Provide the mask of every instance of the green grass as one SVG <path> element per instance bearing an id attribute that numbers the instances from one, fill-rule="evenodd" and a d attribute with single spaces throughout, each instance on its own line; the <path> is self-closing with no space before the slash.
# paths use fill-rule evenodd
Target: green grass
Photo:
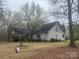
<path id="1" fill-rule="evenodd" d="M 75 43 L 78 47 L 79 45 L 79 41 L 78 39 Z"/>
<path id="2" fill-rule="evenodd" d="M 79 40 L 76 40 L 75 42 L 76 46 L 79 46 Z M 70 44 L 70 40 L 66 40 L 67 43 Z"/>

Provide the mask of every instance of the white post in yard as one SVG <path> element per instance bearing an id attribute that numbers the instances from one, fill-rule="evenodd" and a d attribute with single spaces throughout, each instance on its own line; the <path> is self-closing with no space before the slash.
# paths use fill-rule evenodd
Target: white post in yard
<path id="1" fill-rule="evenodd" d="M 19 53 L 20 52 L 20 48 L 18 47 L 15 49 L 16 53 Z"/>

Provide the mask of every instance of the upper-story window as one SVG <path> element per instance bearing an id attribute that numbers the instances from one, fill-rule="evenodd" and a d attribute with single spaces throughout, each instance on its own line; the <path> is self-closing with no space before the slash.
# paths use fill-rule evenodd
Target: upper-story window
<path id="1" fill-rule="evenodd" d="M 64 38 L 64 34 L 63 33 L 62 38 Z"/>
<path id="2" fill-rule="evenodd" d="M 37 38 L 40 38 L 40 35 L 37 35 Z"/>
<path id="3" fill-rule="evenodd" d="M 12 33 L 13 34 L 16 32 L 13 30 Z"/>
<path id="4" fill-rule="evenodd" d="M 56 27 L 56 31 L 57 33 L 57 29 Z"/>

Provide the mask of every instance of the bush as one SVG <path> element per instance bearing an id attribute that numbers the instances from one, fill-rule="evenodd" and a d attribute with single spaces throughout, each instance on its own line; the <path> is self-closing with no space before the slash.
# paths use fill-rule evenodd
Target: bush
<path id="1" fill-rule="evenodd" d="M 27 39 L 28 42 L 32 42 L 34 40 L 30 39 Z"/>
<path id="2" fill-rule="evenodd" d="M 79 40 L 79 38 L 75 38 L 75 40 Z"/>
<path id="3" fill-rule="evenodd" d="M 42 40 L 40 39 L 35 39 L 34 42 L 42 42 Z"/>
<path id="4" fill-rule="evenodd" d="M 24 41 L 31 42 L 41 42 L 43 40 L 39 39 L 27 39 Z"/>
<path id="5" fill-rule="evenodd" d="M 57 40 L 53 38 L 49 40 L 43 39 L 44 40 L 38 39 L 26 39 L 27 42 L 61 42 L 61 40 Z"/>
<path id="6" fill-rule="evenodd" d="M 32 42 L 32 39 L 30 39 L 26 38 L 25 40 L 24 38 L 24 42 Z"/>
<path id="7" fill-rule="evenodd" d="M 48 40 L 44 39 L 43 38 L 42 42 L 48 42 Z"/>
<path id="8" fill-rule="evenodd" d="M 50 38 L 50 42 L 61 42 L 61 40 L 60 39 L 56 39 L 52 38 L 51 40 Z"/>
<path id="9" fill-rule="evenodd" d="M 65 40 L 69 40 L 69 38 L 65 38 Z"/>

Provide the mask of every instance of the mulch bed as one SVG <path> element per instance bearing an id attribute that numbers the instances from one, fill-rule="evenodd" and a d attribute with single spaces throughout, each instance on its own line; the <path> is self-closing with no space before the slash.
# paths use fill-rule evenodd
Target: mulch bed
<path id="1" fill-rule="evenodd" d="M 48 49 L 44 49 L 40 51 L 40 53 L 33 55 L 25 59 L 79 59 L 79 47 L 75 48 L 67 47 L 60 47 L 62 48 L 57 48 L 53 49 L 53 48 Z"/>

